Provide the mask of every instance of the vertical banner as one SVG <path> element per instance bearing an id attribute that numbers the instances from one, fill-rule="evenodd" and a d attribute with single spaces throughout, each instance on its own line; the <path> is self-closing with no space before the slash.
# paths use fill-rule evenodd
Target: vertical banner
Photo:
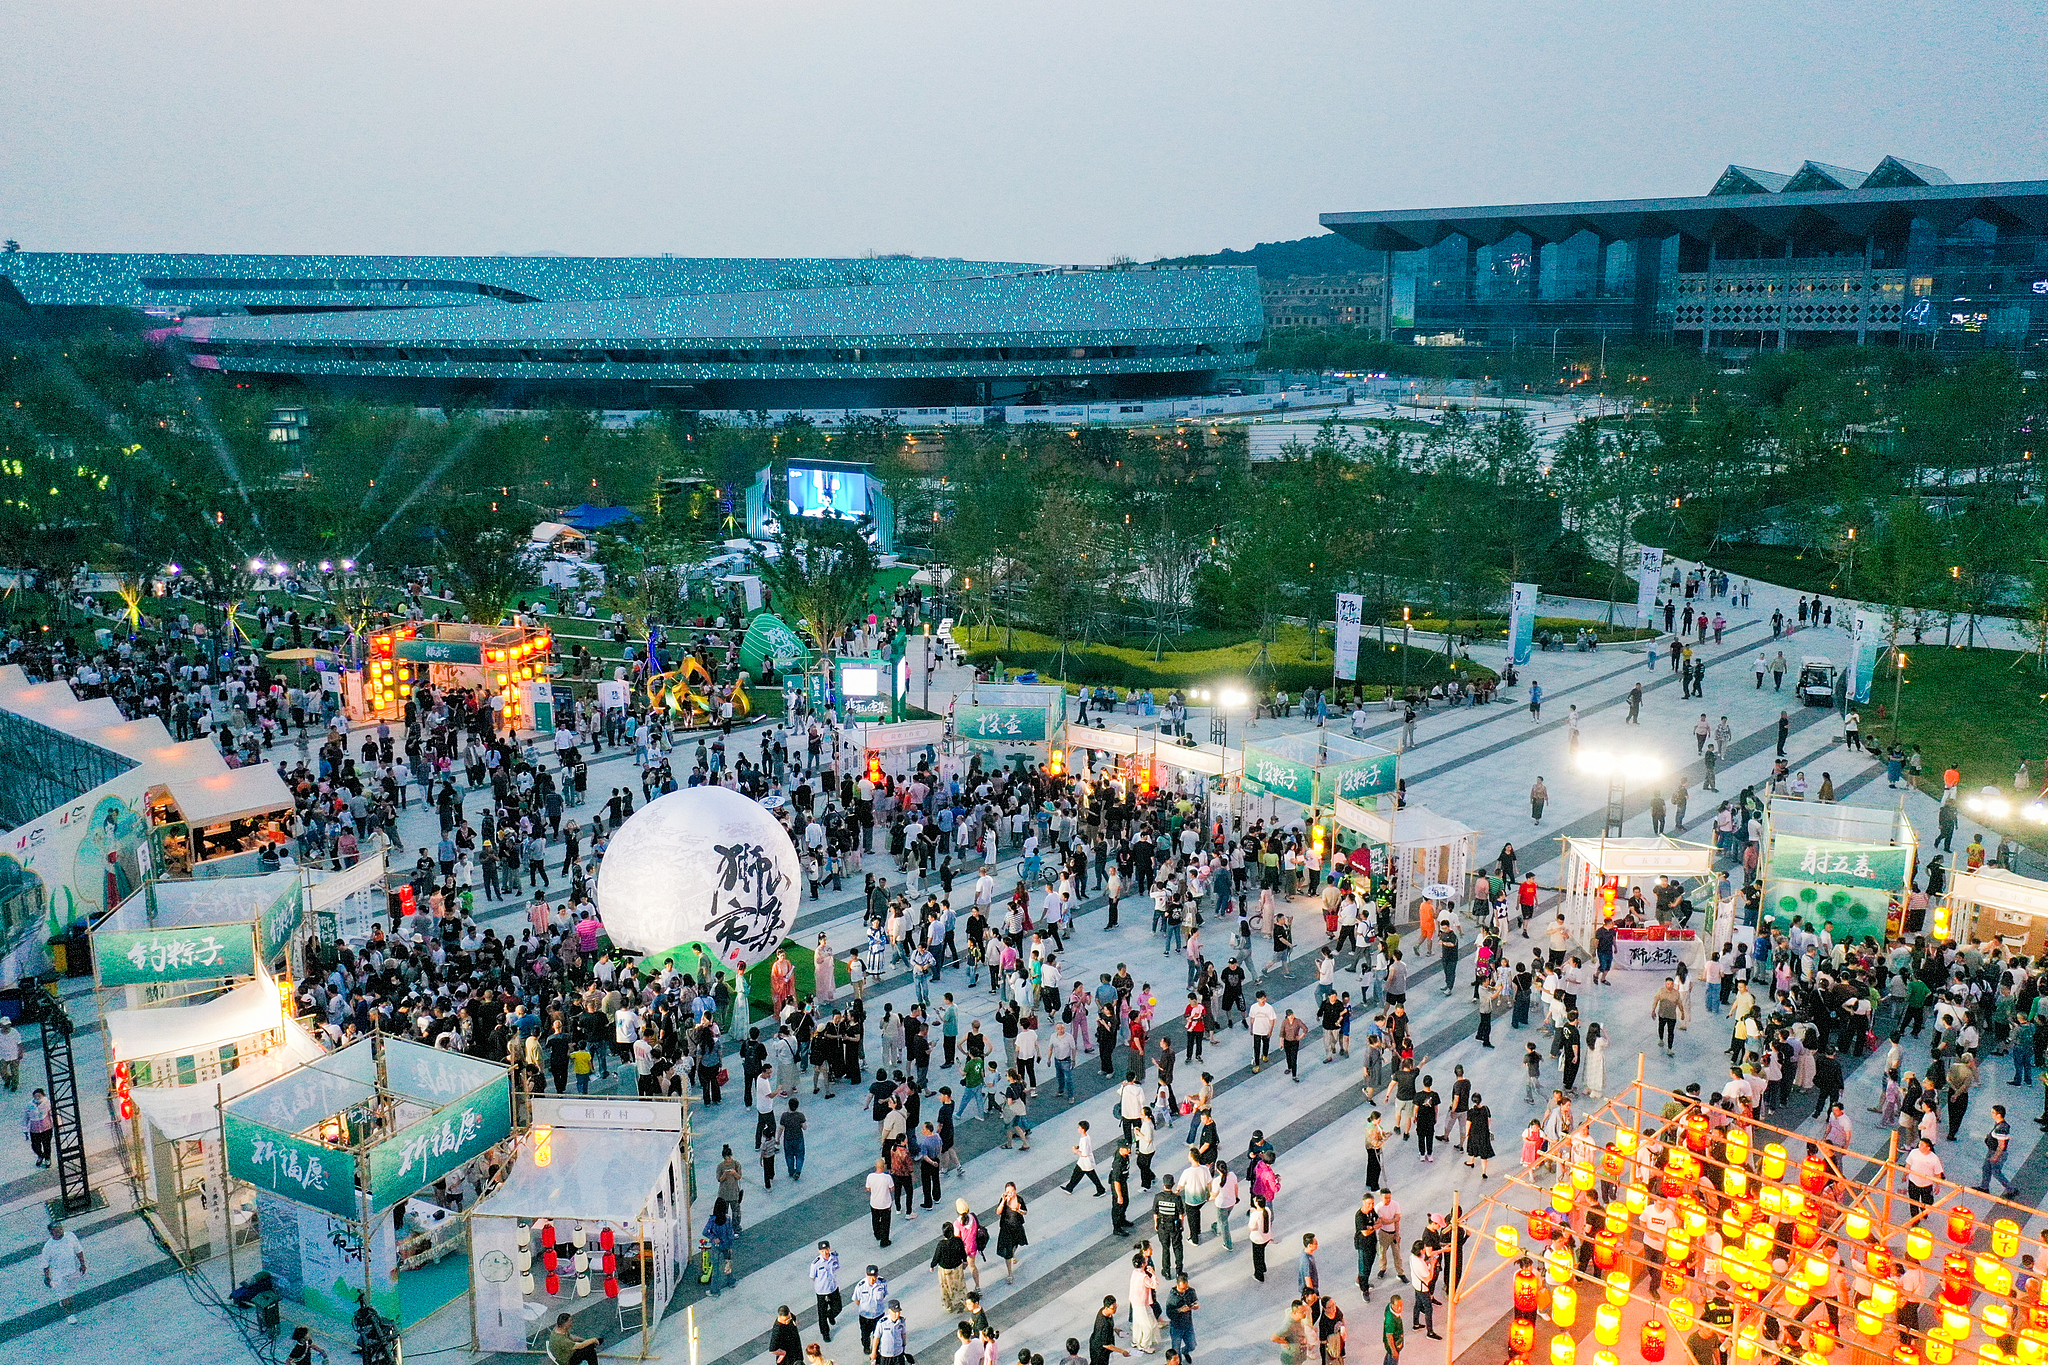
<path id="1" fill-rule="evenodd" d="M 1866 605 L 1855 608 L 1851 658 L 1846 687 L 1847 700 L 1866 705 L 1870 700 L 1871 686 L 1877 661 L 1885 646 L 1879 612 Z"/>
<path id="2" fill-rule="evenodd" d="M 1335 679 L 1342 681 L 1356 681 L 1362 617 L 1362 594 L 1336 594 L 1335 623 Z"/>
<path id="3" fill-rule="evenodd" d="M 1653 626 L 1653 614 L 1664 563 L 1664 550 L 1660 547 L 1643 546 L 1639 548 L 1637 622 L 1638 627 Z"/>
<path id="4" fill-rule="evenodd" d="M 1537 584 L 1516 582 L 1510 585 L 1509 646 L 1511 660 L 1517 664 L 1525 664 L 1529 661 L 1533 647 L 1533 634 L 1539 588 Z"/>

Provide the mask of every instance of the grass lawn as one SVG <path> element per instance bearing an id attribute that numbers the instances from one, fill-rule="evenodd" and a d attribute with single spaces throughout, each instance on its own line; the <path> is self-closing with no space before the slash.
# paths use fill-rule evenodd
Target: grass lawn
<path id="1" fill-rule="evenodd" d="M 1907 649 L 1908 665 L 1900 695 L 1897 736 L 1904 745 L 1920 744 L 1926 765 L 1918 785 L 1939 799 L 1942 771 L 1953 762 L 1962 774 L 1961 794 L 1966 797 L 1987 784 L 2012 795 L 2012 782 L 2022 758 L 2028 764 L 2030 801 L 2048 781 L 2048 675 L 2034 670 L 2032 657 L 1991 649 Z M 1862 708 L 1865 735 L 1888 743 L 1893 733 L 1891 706 L 1896 678 L 1887 658 L 1872 681 L 1872 703 Z M 2034 848 L 2048 850 L 2048 828 L 2017 818 L 1984 822 Z"/>
<path id="2" fill-rule="evenodd" d="M 1537 617 L 1534 624 L 1537 631 L 1558 631 L 1574 637 L 1580 628 L 1591 628 L 1601 643 L 1623 642 L 1655 637 L 1660 633 L 1652 629 L 1623 626 L 1609 627 L 1603 620 L 1557 617 Z M 1416 630 L 1438 633 L 1457 633 L 1478 638 L 1505 640 L 1508 622 L 1504 616 L 1449 621 L 1441 618 L 1416 618 L 1407 623 Z M 1389 622 L 1390 631 L 1399 622 Z"/>
<path id="3" fill-rule="evenodd" d="M 1209 686 L 1247 679 L 1258 652 L 1257 640 L 1246 635 L 1225 644 L 1214 639 L 1223 632 L 1201 632 L 1204 649 L 1169 650 L 1157 661 L 1149 649 L 1099 645 L 1080 652 L 1070 647 L 1061 679 L 1057 640 L 1019 628 L 1012 637 L 1000 626 L 985 632 L 961 632 L 959 641 L 976 667 L 1035 670 L 1046 680 L 1078 685 L 1163 688 Z M 1305 628 L 1282 626 L 1269 654 L 1275 684 L 1295 693 L 1307 686 L 1329 687 L 1333 683 L 1331 650 L 1326 631 L 1316 661 L 1309 660 L 1309 638 Z M 1402 680 L 1402 650 L 1397 643 L 1380 650 L 1376 633 L 1368 631 L 1361 643 L 1359 669 L 1361 684 L 1398 687 Z M 1449 661 L 1440 653 L 1412 647 L 1407 652 L 1407 680 L 1412 684 L 1426 684 L 1453 676 Z M 1469 676 L 1493 676 L 1485 669 L 1460 670 Z"/>

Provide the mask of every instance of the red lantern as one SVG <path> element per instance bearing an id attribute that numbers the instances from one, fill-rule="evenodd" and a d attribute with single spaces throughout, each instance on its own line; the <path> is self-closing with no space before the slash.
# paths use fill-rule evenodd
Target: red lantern
<path id="1" fill-rule="evenodd" d="M 1526 1357 L 1533 1348 L 1535 1337 L 1534 1323 L 1530 1318 L 1516 1317 L 1510 1322 L 1509 1343 L 1514 1356 Z"/>
<path id="2" fill-rule="evenodd" d="M 558 1268 L 558 1252 L 550 1245 L 543 1251 L 543 1266 L 545 1271 L 551 1273 L 556 1272 Z"/>
<path id="3" fill-rule="evenodd" d="M 1800 1171 L 1800 1186 L 1809 1193 L 1817 1193 L 1824 1189 L 1826 1184 L 1826 1173 L 1824 1165 L 1818 1157 L 1807 1157 L 1802 1161 Z"/>
<path id="4" fill-rule="evenodd" d="M 614 1230 L 608 1226 L 602 1229 L 600 1236 L 600 1246 L 604 1251 L 609 1252 L 613 1250 L 615 1243 L 615 1237 Z"/>
<path id="5" fill-rule="evenodd" d="M 1957 1206 L 1950 1211 L 1947 1223 L 1947 1233 L 1951 1242 L 1959 1246 L 1968 1246 L 1974 1238 L 1975 1224 L 1974 1213 L 1967 1207 Z"/>
<path id="6" fill-rule="evenodd" d="M 1527 1219 L 1528 1230 L 1533 1243 L 1539 1247 L 1547 1246 L 1555 1233 L 1556 1223 L 1548 1207 L 1540 1207 L 1528 1212 Z"/>
<path id="7" fill-rule="evenodd" d="M 1951 1252 L 1945 1257 L 1943 1266 L 1941 1298 L 1957 1306 L 1966 1308 L 1971 1302 L 1973 1293 L 1971 1265 L 1968 1257 L 1959 1252 Z"/>
<path id="8" fill-rule="evenodd" d="M 619 1295 L 619 1285 L 616 1276 L 607 1276 L 605 1283 L 605 1293 L 608 1299 L 616 1299 Z"/>
<path id="9" fill-rule="evenodd" d="M 1794 1242 L 1801 1248 L 1811 1248 L 1816 1244 L 1819 1234 L 1817 1222 L 1810 1218 L 1801 1218 L 1794 1224 Z"/>
<path id="10" fill-rule="evenodd" d="M 545 1276 L 545 1291 L 548 1295 L 553 1296 L 559 1294 L 559 1278 L 556 1273 L 550 1272 Z"/>
<path id="11" fill-rule="evenodd" d="M 1615 1234 L 1602 1229 L 1594 1238 L 1594 1261 L 1600 1270 L 1609 1271 L 1615 1268 L 1618 1258 L 1618 1240 Z"/>
<path id="12" fill-rule="evenodd" d="M 1604 1146 L 1600 1164 L 1600 1171 L 1602 1178 L 1611 1182 L 1620 1182 L 1623 1172 L 1623 1158 L 1614 1144 L 1610 1142 Z"/>
<path id="13" fill-rule="evenodd" d="M 1686 1118 L 1685 1129 L 1685 1145 L 1694 1153 L 1704 1153 L 1707 1149 L 1709 1137 L 1709 1120 L 1703 1111 L 1695 1110 Z"/>
<path id="14" fill-rule="evenodd" d="M 1659 1362 L 1664 1359 L 1666 1347 L 1666 1337 L 1664 1325 L 1661 1321 L 1653 1318 L 1644 1322 L 1640 1330 L 1639 1345 L 1642 1359 L 1648 1362 Z"/>
<path id="15" fill-rule="evenodd" d="M 1513 1281 L 1513 1303 L 1515 1312 L 1519 1314 L 1533 1314 L 1537 1311 L 1540 1286 L 1540 1278 L 1534 1268 L 1526 1266 L 1516 1270 Z"/>
<path id="16" fill-rule="evenodd" d="M 543 1247 L 551 1247 L 555 1245 L 556 1237 L 555 1228 L 551 1221 L 543 1224 L 541 1228 L 541 1243 Z"/>
<path id="17" fill-rule="evenodd" d="M 616 1265 L 617 1259 L 616 1254 L 610 1251 L 602 1252 L 601 1271 L 605 1276 L 613 1276 L 616 1272 Z"/>

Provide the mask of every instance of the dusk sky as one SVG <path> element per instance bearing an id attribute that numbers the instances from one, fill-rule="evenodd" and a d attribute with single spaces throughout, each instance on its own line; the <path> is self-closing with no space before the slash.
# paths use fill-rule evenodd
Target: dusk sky
<path id="1" fill-rule="evenodd" d="M 2019 3 L 1375 3 L 1089 3 L 590 3 L 108 4 L 26 0 L 0 11 L 0 230 L 29 250 L 800 256 L 892 252 L 1060 263 L 1200 252 L 1315 234 L 1319 212 L 1703 193 L 1728 161 L 1790 172 L 1806 157 L 1865 170 L 1888 152 L 1943 167 L 1958 181 L 2048 179 L 2048 5 Z"/>

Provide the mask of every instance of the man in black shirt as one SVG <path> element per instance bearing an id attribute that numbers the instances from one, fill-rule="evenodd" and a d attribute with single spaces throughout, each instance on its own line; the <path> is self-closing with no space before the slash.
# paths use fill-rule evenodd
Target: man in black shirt
<path id="1" fill-rule="evenodd" d="M 1182 1236 L 1183 1202 L 1178 1192 L 1170 1183 L 1162 1182 L 1154 1197 L 1154 1226 L 1159 1245 L 1159 1273 L 1169 1275 L 1185 1266 Z"/>

